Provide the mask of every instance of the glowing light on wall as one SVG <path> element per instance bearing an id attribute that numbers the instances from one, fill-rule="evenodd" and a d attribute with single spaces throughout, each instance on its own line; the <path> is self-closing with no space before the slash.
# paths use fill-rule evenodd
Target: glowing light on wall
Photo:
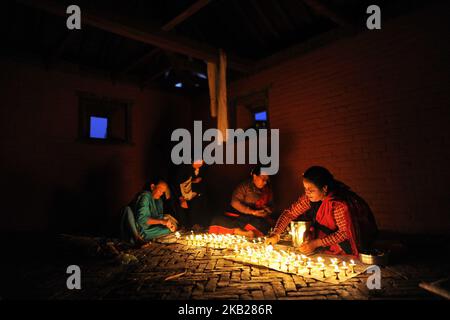
<path id="1" fill-rule="evenodd" d="M 90 116 L 90 132 L 89 137 L 92 138 L 102 139 L 106 139 L 107 138 L 108 118 Z"/>

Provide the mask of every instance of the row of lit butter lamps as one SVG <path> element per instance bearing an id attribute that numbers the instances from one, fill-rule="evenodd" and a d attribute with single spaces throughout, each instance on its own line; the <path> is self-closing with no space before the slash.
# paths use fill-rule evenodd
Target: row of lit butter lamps
<path id="1" fill-rule="evenodd" d="M 209 234 L 199 234 L 195 235 L 193 232 L 189 235 L 185 236 L 186 245 L 199 246 L 205 246 L 214 248 L 229 249 L 233 249 L 235 254 L 245 261 L 258 264 L 266 264 L 270 267 L 277 267 L 282 271 L 298 273 L 303 268 L 308 270 L 308 275 L 312 275 L 312 270 L 316 267 L 322 274 L 323 278 L 326 278 L 326 269 L 325 260 L 321 257 L 317 257 L 317 262 L 313 262 L 312 259 L 302 254 L 289 253 L 283 250 L 278 251 L 273 249 L 273 246 L 264 244 L 265 239 L 260 238 L 250 241 L 243 236 L 226 234 L 225 235 Z M 330 262 L 329 266 L 333 268 L 333 271 L 336 276 L 336 280 L 339 280 L 339 274 L 343 271 L 346 278 L 350 270 L 354 274 L 356 263 L 351 259 L 349 265 L 343 260 L 341 266 L 338 258 L 330 258 Z M 181 239 L 180 233 L 176 231 L 175 238 Z M 256 245 L 256 248 L 252 248 L 251 244 Z"/>

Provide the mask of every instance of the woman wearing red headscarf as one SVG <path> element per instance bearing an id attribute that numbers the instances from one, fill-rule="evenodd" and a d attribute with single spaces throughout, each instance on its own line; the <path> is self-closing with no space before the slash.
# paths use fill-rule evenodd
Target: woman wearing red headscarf
<path id="1" fill-rule="evenodd" d="M 359 251 L 370 247 L 378 231 L 374 217 L 367 203 L 347 186 L 341 182 L 334 179 L 333 175 L 325 168 L 318 166 L 312 166 L 303 175 L 303 184 L 305 192 L 291 207 L 283 212 L 279 218 L 273 231 L 266 243 L 274 244 L 279 241 L 280 235 L 293 220 L 301 218 L 312 222 L 311 231 L 313 235 L 312 240 L 305 243 L 298 249 L 307 255 L 319 248 L 326 253 L 337 254 L 358 255 Z"/>

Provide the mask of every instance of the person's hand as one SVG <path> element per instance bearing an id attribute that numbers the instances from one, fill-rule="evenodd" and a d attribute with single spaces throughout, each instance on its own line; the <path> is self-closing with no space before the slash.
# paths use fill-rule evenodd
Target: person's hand
<path id="1" fill-rule="evenodd" d="M 266 237 L 265 244 L 270 245 L 274 245 L 279 242 L 280 238 L 280 235 L 276 234 L 277 235 L 273 235 L 267 238 Z"/>
<path id="2" fill-rule="evenodd" d="M 177 228 L 175 224 L 171 221 L 169 220 L 165 220 L 166 222 L 165 221 L 165 225 L 171 232 L 175 232 Z"/>
<path id="3" fill-rule="evenodd" d="M 188 209 L 188 205 L 186 199 L 183 198 L 185 197 L 181 197 L 179 198 L 180 202 L 180 206 L 185 209 Z"/>
<path id="4" fill-rule="evenodd" d="M 191 182 L 195 184 L 198 183 L 200 183 L 202 181 L 202 177 L 197 177 L 193 179 L 192 180 Z"/>
<path id="5" fill-rule="evenodd" d="M 267 211 L 268 216 L 269 215 L 272 213 L 272 209 L 270 207 L 264 206 L 263 209 L 266 213 Z"/>
<path id="6" fill-rule="evenodd" d="M 163 215 L 164 219 L 168 219 L 172 224 L 176 226 L 178 225 L 178 221 L 172 216 L 169 214 L 165 214 Z"/>
<path id="7" fill-rule="evenodd" d="M 303 254 L 307 255 L 312 254 L 315 250 L 317 248 L 320 246 L 320 243 L 318 239 L 317 239 L 306 242 L 305 242 L 299 247 L 299 251 Z"/>
<path id="8" fill-rule="evenodd" d="M 264 210 L 260 209 L 262 210 L 252 210 L 252 213 L 251 214 L 257 217 L 262 217 L 262 218 L 266 217 L 268 213 Z"/>

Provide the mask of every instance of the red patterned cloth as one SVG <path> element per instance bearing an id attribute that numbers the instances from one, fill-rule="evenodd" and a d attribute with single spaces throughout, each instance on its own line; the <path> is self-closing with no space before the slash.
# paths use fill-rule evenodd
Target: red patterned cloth
<path id="1" fill-rule="evenodd" d="M 321 239 L 324 247 L 329 247 L 329 253 L 338 254 L 346 254 L 339 244 L 347 240 L 350 245 L 352 255 L 358 255 L 359 250 L 370 242 L 368 239 L 374 236 L 377 230 L 373 215 L 365 201 L 354 193 L 348 190 L 344 201 L 343 197 L 337 197 L 335 194 L 331 193 L 323 200 L 316 214 L 316 223 L 334 232 L 327 234 L 320 230 L 316 230 L 316 234 L 317 238 Z M 279 218 L 272 234 L 280 234 L 284 231 L 291 221 L 296 219 L 308 211 L 311 207 L 310 202 L 306 195 L 302 195 L 291 207 L 284 211 Z"/>
<path id="2" fill-rule="evenodd" d="M 257 189 L 251 178 L 240 184 L 234 191 L 232 197 L 232 201 L 237 202 L 239 207 L 234 208 L 230 205 L 225 212 L 223 216 L 219 216 L 214 218 L 209 229 L 209 233 L 226 234 L 233 233 L 234 229 L 238 228 L 254 232 L 256 236 L 260 237 L 265 235 L 269 231 L 270 227 L 274 225 L 274 221 L 268 216 L 264 218 L 254 216 L 247 213 L 248 209 L 262 209 L 267 207 L 272 209 L 272 191 L 270 186 L 266 186 L 262 189 Z"/>

